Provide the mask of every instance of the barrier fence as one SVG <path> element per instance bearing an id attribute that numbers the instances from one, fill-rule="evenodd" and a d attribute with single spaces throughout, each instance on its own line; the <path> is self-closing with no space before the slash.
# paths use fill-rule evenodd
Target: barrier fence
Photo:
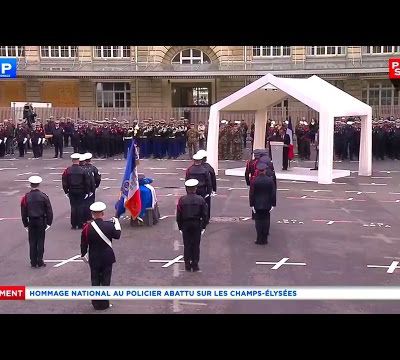
<path id="1" fill-rule="evenodd" d="M 55 107 L 51 108 L 36 108 L 37 117 L 43 122 L 52 115 L 56 119 L 69 117 L 73 120 L 79 119 L 84 120 L 104 120 L 105 118 L 112 119 L 132 121 L 138 119 L 139 121 L 150 118 L 157 120 L 163 119 L 167 121 L 171 118 L 178 119 L 182 117 L 186 118 L 197 125 L 201 121 L 207 124 L 210 111 L 208 107 L 194 108 L 109 108 L 84 107 Z M 287 107 L 273 107 L 268 110 L 268 118 L 278 122 L 283 122 L 290 116 L 294 125 L 304 117 L 308 122 L 313 118 L 318 120 L 319 116 L 318 112 L 305 106 Z M 243 112 L 237 111 L 221 111 L 221 119 L 236 121 L 244 120 L 249 125 L 254 122 L 255 116 L 255 111 L 249 111 Z M 400 117 L 400 106 L 386 106 L 373 106 L 373 118 L 382 116 L 386 118 L 389 116 Z M 0 121 L 11 118 L 14 122 L 23 117 L 23 108 L 0 107 Z"/>

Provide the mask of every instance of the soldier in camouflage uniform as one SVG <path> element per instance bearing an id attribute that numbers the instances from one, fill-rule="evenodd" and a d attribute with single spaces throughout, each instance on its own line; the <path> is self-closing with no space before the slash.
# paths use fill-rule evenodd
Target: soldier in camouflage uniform
<path id="1" fill-rule="evenodd" d="M 198 130 L 195 127 L 194 123 L 190 123 L 190 127 L 187 131 L 186 136 L 187 134 L 187 143 L 189 154 L 189 158 L 192 158 L 195 153 L 197 153 L 198 150 L 199 134 Z"/>
<path id="2" fill-rule="evenodd" d="M 241 123 L 239 121 L 239 124 L 237 122 L 234 126 L 232 132 L 233 135 L 232 140 L 232 146 L 233 144 L 232 151 L 232 160 L 241 160 L 242 158 L 242 147 L 243 143 L 242 136 L 242 131 L 239 125 Z"/>
<path id="3" fill-rule="evenodd" d="M 219 155 L 219 159 L 227 159 L 228 141 L 228 132 L 229 130 L 225 120 L 222 120 L 221 125 L 219 132 L 219 149 L 218 151 Z"/>

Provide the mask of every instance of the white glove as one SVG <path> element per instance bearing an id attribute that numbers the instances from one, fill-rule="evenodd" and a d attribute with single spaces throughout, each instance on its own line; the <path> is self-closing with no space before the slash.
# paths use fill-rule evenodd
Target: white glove
<path id="1" fill-rule="evenodd" d="M 6 143 L 7 139 L 7 137 L 4 138 L 4 143 Z"/>
<path id="2" fill-rule="evenodd" d="M 89 197 L 93 196 L 93 192 L 90 192 L 89 196 L 87 197 Z"/>
<path id="3" fill-rule="evenodd" d="M 181 234 L 182 234 L 182 230 L 179 230 Z"/>
<path id="4" fill-rule="evenodd" d="M 207 194 L 206 196 L 205 194 L 205 198 L 209 197 L 210 195 L 211 194 Z"/>
<path id="5" fill-rule="evenodd" d="M 25 144 L 26 143 L 28 139 L 26 138 L 24 138 L 23 144 Z"/>
<path id="6" fill-rule="evenodd" d="M 89 195 L 87 193 L 84 198 L 85 199 L 87 199 Z"/>
<path id="7" fill-rule="evenodd" d="M 212 197 L 217 196 L 217 193 L 213 191 L 211 194 Z"/>
<path id="8" fill-rule="evenodd" d="M 203 235 L 204 234 L 206 229 L 204 229 L 201 231 L 201 235 Z"/>
<path id="9" fill-rule="evenodd" d="M 28 233 L 28 227 L 25 227 L 25 229 Z"/>
<path id="10" fill-rule="evenodd" d="M 253 213 L 255 213 L 255 208 L 253 207 L 251 207 Z"/>
<path id="11" fill-rule="evenodd" d="M 38 140 L 38 145 L 40 145 L 41 139 L 40 137 Z"/>
<path id="12" fill-rule="evenodd" d="M 2 142 L 2 140 L 0 140 L 0 145 Z"/>
<path id="13" fill-rule="evenodd" d="M 64 197 L 69 198 L 69 195 L 67 194 L 64 195 L 66 196 Z"/>
<path id="14" fill-rule="evenodd" d="M 47 225 L 45 229 L 46 232 L 50 227 L 50 225 Z"/>
<path id="15" fill-rule="evenodd" d="M 271 207 L 270 212 L 274 210 L 273 209 L 276 207 Z"/>
<path id="16" fill-rule="evenodd" d="M 85 254 L 85 255 L 81 257 L 84 262 L 87 263 L 89 262 L 88 253 Z"/>
<path id="17" fill-rule="evenodd" d="M 117 218 L 113 217 L 112 219 L 114 223 L 114 227 L 115 229 L 120 231 L 121 230 L 121 226 L 119 220 Z"/>

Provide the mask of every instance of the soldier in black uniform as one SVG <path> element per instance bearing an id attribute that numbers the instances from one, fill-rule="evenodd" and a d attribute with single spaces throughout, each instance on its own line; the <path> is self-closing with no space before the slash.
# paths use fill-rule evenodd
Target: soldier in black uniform
<path id="1" fill-rule="evenodd" d="M 114 252 L 112 248 L 112 239 L 119 239 L 121 235 L 121 227 L 118 219 L 114 218 L 110 221 L 103 221 L 106 205 L 101 202 L 91 204 L 90 209 L 92 213 L 93 221 L 86 224 L 82 231 L 81 238 L 81 255 L 84 259 L 88 258 L 91 274 L 91 280 L 92 286 L 110 286 L 112 271 L 112 265 L 116 261 Z M 110 307 L 109 300 L 92 300 L 92 304 L 95 310 L 104 310 Z M 89 250 L 89 257 L 86 256 Z"/>
<path id="2" fill-rule="evenodd" d="M 196 187 L 199 183 L 199 181 L 195 179 L 189 179 L 185 183 L 187 194 L 179 199 L 177 206 L 176 219 L 178 227 L 181 232 L 183 237 L 185 270 L 195 272 L 200 270 L 198 265 L 200 254 L 200 242 L 202 233 L 202 229 L 206 228 L 208 220 L 208 214 L 207 205 L 204 199 L 200 196 L 196 194 Z"/>
<path id="3" fill-rule="evenodd" d="M 202 156 L 202 164 L 208 171 L 210 175 L 211 182 L 212 188 L 212 192 L 215 194 L 217 190 L 216 177 L 214 168 L 208 163 L 207 162 L 207 152 L 202 149 L 197 152 L 197 153 L 201 158 Z M 208 208 L 208 219 L 210 219 L 211 205 L 211 196 L 209 196 L 205 198 Z"/>
<path id="4" fill-rule="evenodd" d="M 255 225 L 257 233 L 257 237 L 256 244 L 268 244 L 268 239 L 270 224 L 270 212 L 272 208 L 276 206 L 276 188 L 271 177 L 266 175 L 267 164 L 263 162 L 257 162 L 257 169 L 259 173 L 251 184 L 250 186 L 249 197 L 250 206 L 255 214 L 254 216 L 255 220 Z"/>
<path id="5" fill-rule="evenodd" d="M 89 196 L 84 202 L 84 220 L 86 221 L 91 219 L 90 207 L 95 201 L 95 190 L 99 187 L 101 180 L 101 176 L 98 171 L 97 167 L 91 164 L 92 154 L 90 153 L 85 153 L 80 159 L 81 164 L 87 172 L 90 179 L 90 191 Z"/>
<path id="6" fill-rule="evenodd" d="M 42 181 L 42 178 L 38 176 L 32 176 L 28 179 L 31 185 L 31 190 L 29 193 L 25 194 L 21 201 L 21 215 L 23 224 L 28 232 L 30 251 L 30 257 L 31 267 L 42 267 L 46 266 L 43 260 L 45 235 L 45 231 L 52 225 L 53 217 L 52 207 L 49 199 L 47 195 L 39 190 L 39 185 Z"/>
<path id="7" fill-rule="evenodd" d="M 64 131 L 62 127 L 60 126 L 60 122 L 56 121 L 53 129 L 52 132 L 53 138 L 52 136 L 53 145 L 54 143 L 55 153 L 54 158 L 60 157 L 61 159 L 63 156 L 63 152 L 64 138 L 63 140 Z"/>
<path id="8" fill-rule="evenodd" d="M 32 132 L 30 136 L 32 145 L 32 149 L 34 157 L 34 158 L 38 158 L 42 156 L 42 149 L 41 144 L 43 140 L 45 137 L 44 131 L 40 129 L 40 124 L 36 124 L 35 126 L 35 130 L 33 131 Z"/>
<path id="9" fill-rule="evenodd" d="M 185 180 L 192 179 L 196 179 L 199 183 L 197 186 L 196 194 L 201 196 L 207 201 L 206 199 L 211 196 L 212 190 L 212 186 L 211 177 L 209 171 L 202 163 L 202 155 L 197 153 L 193 156 L 194 164 L 189 167 L 186 172 L 186 176 Z M 207 219 L 208 224 L 209 219 Z"/>
<path id="10" fill-rule="evenodd" d="M 69 198 L 71 207 L 71 229 L 82 228 L 84 220 L 83 215 L 83 201 L 89 197 L 90 189 L 90 179 L 86 170 L 79 166 L 80 154 L 71 154 L 73 165 L 69 167 L 63 172 L 62 179 L 62 183 L 63 189 L 67 197 Z"/>
<path id="11" fill-rule="evenodd" d="M 19 152 L 19 157 L 24 157 L 25 151 L 25 145 L 27 141 L 28 137 L 28 132 L 23 127 L 21 123 L 20 122 L 17 126 L 16 132 L 16 136 Z"/>

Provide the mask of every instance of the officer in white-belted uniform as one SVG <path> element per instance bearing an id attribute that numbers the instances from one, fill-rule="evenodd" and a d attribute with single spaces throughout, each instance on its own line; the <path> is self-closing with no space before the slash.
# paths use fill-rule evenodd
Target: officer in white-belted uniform
<path id="1" fill-rule="evenodd" d="M 121 235 L 121 226 L 117 218 L 113 218 L 109 221 L 103 221 L 106 205 L 102 202 L 95 202 L 90 207 L 93 219 L 90 223 L 85 224 L 81 234 L 81 257 L 90 264 L 91 282 L 93 286 L 110 286 L 111 281 L 112 267 L 116 260 L 112 245 L 112 239 L 119 239 Z M 104 310 L 110 307 L 109 300 L 92 300 L 92 304 L 95 310 Z"/>

